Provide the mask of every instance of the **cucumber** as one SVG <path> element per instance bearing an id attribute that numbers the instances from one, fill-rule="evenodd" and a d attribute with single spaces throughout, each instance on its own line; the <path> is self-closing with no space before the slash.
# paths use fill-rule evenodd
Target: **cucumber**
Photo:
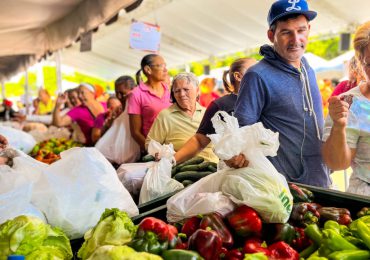
<path id="1" fill-rule="evenodd" d="M 212 166 L 214 165 L 209 165 L 207 168 L 208 171 L 215 172 L 217 171 L 217 167 Z"/>
<path id="2" fill-rule="evenodd" d="M 171 173 L 171 177 L 175 176 L 177 172 L 177 167 L 176 166 L 172 168 Z"/>
<path id="3" fill-rule="evenodd" d="M 193 171 L 197 171 L 199 170 L 199 166 L 197 165 L 186 165 L 182 167 L 181 167 L 179 171 L 180 172 Z"/>
<path id="4" fill-rule="evenodd" d="M 208 166 L 212 165 L 212 163 L 210 162 L 205 161 L 201 163 L 198 165 L 199 170 L 204 171 L 202 170 L 207 170 Z"/>
<path id="5" fill-rule="evenodd" d="M 155 157 L 149 154 L 144 156 L 143 156 L 141 160 L 143 161 L 141 162 L 146 162 L 155 161 Z"/>
<path id="6" fill-rule="evenodd" d="M 210 171 L 204 172 L 191 171 L 188 171 L 184 172 L 180 172 L 175 175 L 174 178 L 175 179 L 180 182 L 184 181 L 185 180 L 190 180 L 194 182 L 199 180 L 200 179 L 213 173 L 214 172 L 208 172 Z"/>
<path id="7" fill-rule="evenodd" d="M 178 165 L 179 169 L 180 168 L 187 165 L 196 165 L 202 163 L 204 160 L 204 158 L 198 156 L 196 157 L 195 157 L 187 161 L 183 162 L 183 163 Z"/>
<path id="8" fill-rule="evenodd" d="M 186 187 L 194 183 L 193 181 L 189 180 L 185 180 L 183 182 L 182 180 L 182 184 L 185 186 L 183 187 Z"/>

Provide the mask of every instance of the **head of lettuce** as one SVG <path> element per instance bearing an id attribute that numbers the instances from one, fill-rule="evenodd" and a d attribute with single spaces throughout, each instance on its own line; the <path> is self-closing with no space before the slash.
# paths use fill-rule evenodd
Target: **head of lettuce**
<path id="1" fill-rule="evenodd" d="M 69 240 L 65 234 L 60 229 L 51 227 L 38 218 L 30 216 L 25 216 L 23 215 L 7 221 L 0 225 L 0 259 L 5 259 L 9 255 L 17 254 L 26 256 L 27 260 L 40 259 L 38 260 L 48 259 L 52 259 L 56 260 L 61 259 L 70 259 L 73 257 Z"/>
<path id="2" fill-rule="evenodd" d="M 84 236 L 85 240 L 82 246 L 78 252 L 78 257 L 84 260 L 89 258 L 94 252 L 98 248 L 105 245 L 119 246 L 124 245 L 130 242 L 136 233 L 136 227 L 128 215 L 128 214 L 116 208 L 111 209 L 106 209 L 102 215 L 99 221 L 95 227 L 87 231 Z"/>

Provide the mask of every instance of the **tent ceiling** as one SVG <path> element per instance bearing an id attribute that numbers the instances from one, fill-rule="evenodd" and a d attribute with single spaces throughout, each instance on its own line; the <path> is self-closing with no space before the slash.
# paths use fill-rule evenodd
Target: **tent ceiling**
<path id="1" fill-rule="evenodd" d="M 182 66 L 187 63 L 212 57 L 237 51 L 242 51 L 257 47 L 267 42 L 266 32 L 267 28 L 266 18 L 269 7 L 274 0 L 185 0 L 144 0 L 140 7 L 129 13 L 121 14 L 119 20 L 110 26 L 100 27 L 98 32 L 93 35 L 93 42 L 92 51 L 79 53 L 79 43 L 75 43 L 72 47 L 62 50 L 62 63 L 73 67 L 79 70 L 111 81 L 122 74 L 134 74 L 139 67 L 140 60 L 146 53 L 129 48 L 129 34 L 131 19 L 160 24 L 162 36 L 160 53 L 165 59 L 169 67 Z M 337 0 L 333 1 L 325 0 L 316 1 L 308 0 L 310 7 L 318 12 L 318 16 L 312 23 L 311 35 L 315 34 L 345 31 L 353 31 L 357 25 L 369 19 L 370 7 L 360 0 L 353 0 L 349 2 L 345 0 Z M 61 5 L 61 10 L 71 8 L 70 5 L 75 4 L 82 1 L 64 0 L 60 1 L 54 0 L 42 1 L 30 0 L 16 1 L 0 1 L 0 9 L 3 2 L 27 2 L 30 6 L 34 3 L 53 3 Z M 13 23 L 9 22 L 7 28 L 15 24 L 20 28 L 28 26 L 23 23 Z M 45 21 L 35 19 L 30 24 L 45 24 Z M 33 48 L 39 48 L 44 47 L 34 41 Z M 6 54 L 2 50 L 10 50 L 8 45 L 8 49 L 1 47 L 0 56 Z M 0 21 L 0 33 L 5 26 Z M 51 12 L 47 15 L 53 16 Z"/>
<path id="2" fill-rule="evenodd" d="M 99 31 L 94 37 L 92 51 L 87 53 L 80 53 L 78 45 L 63 51 L 63 63 L 92 74 L 111 80 L 123 74 L 134 74 L 139 67 L 140 60 L 145 53 L 129 48 L 129 29 L 131 17 L 141 21 L 157 23 L 161 26 L 162 36 L 160 54 L 163 55 L 169 67 L 182 66 L 187 63 L 237 51 L 246 50 L 257 47 L 267 42 L 266 32 L 267 28 L 266 18 L 269 7 L 274 0 L 247 1 L 243 0 L 145 0 L 141 6 L 108 28 L 108 32 Z M 318 12 L 318 17 L 312 23 L 311 35 L 314 34 L 353 30 L 355 26 L 369 19 L 370 5 L 366 5 L 360 0 L 352 0 L 349 12 L 348 1 L 344 0 L 331 1 L 327 0 L 309 1 L 310 7 Z"/>
<path id="3" fill-rule="evenodd" d="M 0 79 L 4 79 L 16 71 L 39 59 L 48 52 L 51 52 L 62 48 L 74 42 L 80 35 L 93 29 L 112 18 L 120 10 L 142 1 L 138 0 L 4 0 L 0 2 L 0 58 Z"/>

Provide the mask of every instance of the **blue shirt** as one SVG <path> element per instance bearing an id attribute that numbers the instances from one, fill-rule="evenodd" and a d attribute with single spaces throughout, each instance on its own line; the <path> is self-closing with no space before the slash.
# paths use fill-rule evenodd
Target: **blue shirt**
<path id="1" fill-rule="evenodd" d="M 265 127 L 279 133 L 280 145 L 277 156 L 269 158 L 277 170 L 285 176 L 287 180 L 310 185 L 328 187 L 331 183 L 327 168 L 323 162 L 321 153 L 323 125 L 324 123 L 321 96 L 317 84 L 314 72 L 303 57 L 301 71 L 288 64 L 268 45 L 263 45 L 260 51 L 264 57 L 260 62 L 249 69 L 243 78 L 235 107 L 235 116 L 239 122 L 240 126 L 250 125 L 261 121 Z"/>

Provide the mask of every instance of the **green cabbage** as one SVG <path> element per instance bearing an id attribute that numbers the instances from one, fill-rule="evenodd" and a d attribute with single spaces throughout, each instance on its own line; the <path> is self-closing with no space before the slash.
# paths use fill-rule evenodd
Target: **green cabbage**
<path id="1" fill-rule="evenodd" d="M 102 246 L 95 250 L 95 252 L 87 259 L 90 260 L 160 260 L 163 259 L 159 256 L 145 252 L 137 252 L 133 249 L 127 246 L 120 246 L 104 245 L 106 246 Z"/>
<path id="2" fill-rule="evenodd" d="M 84 260 L 90 257 L 90 256 L 95 250 L 101 246 L 106 245 L 113 245 L 117 246 L 124 245 L 130 242 L 136 233 L 136 227 L 130 218 L 127 213 L 123 212 L 116 208 L 111 209 L 106 209 L 96 226 L 92 229 L 88 230 L 84 235 L 85 241 L 82 246 L 78 252 L 78 257 Z"/>
<path id="3" fill-rule="evenodd" d="M 49 257 L 48 259 L 71 259 L 73 255 L 69 241 L 65 234 L 58 228 L 52 228 L 36 217 L 22 215 L 7 221 L 0 225 L 0 260 L 6 259 L 8 255 L 17 254 L 26 256 L 39 254 L 41 256 L 32 259 L 46 259 L 48 258 L 42 258 L 42 252 L 45 251 L 50 256 L 55 255 L 55 258 Z"/>

